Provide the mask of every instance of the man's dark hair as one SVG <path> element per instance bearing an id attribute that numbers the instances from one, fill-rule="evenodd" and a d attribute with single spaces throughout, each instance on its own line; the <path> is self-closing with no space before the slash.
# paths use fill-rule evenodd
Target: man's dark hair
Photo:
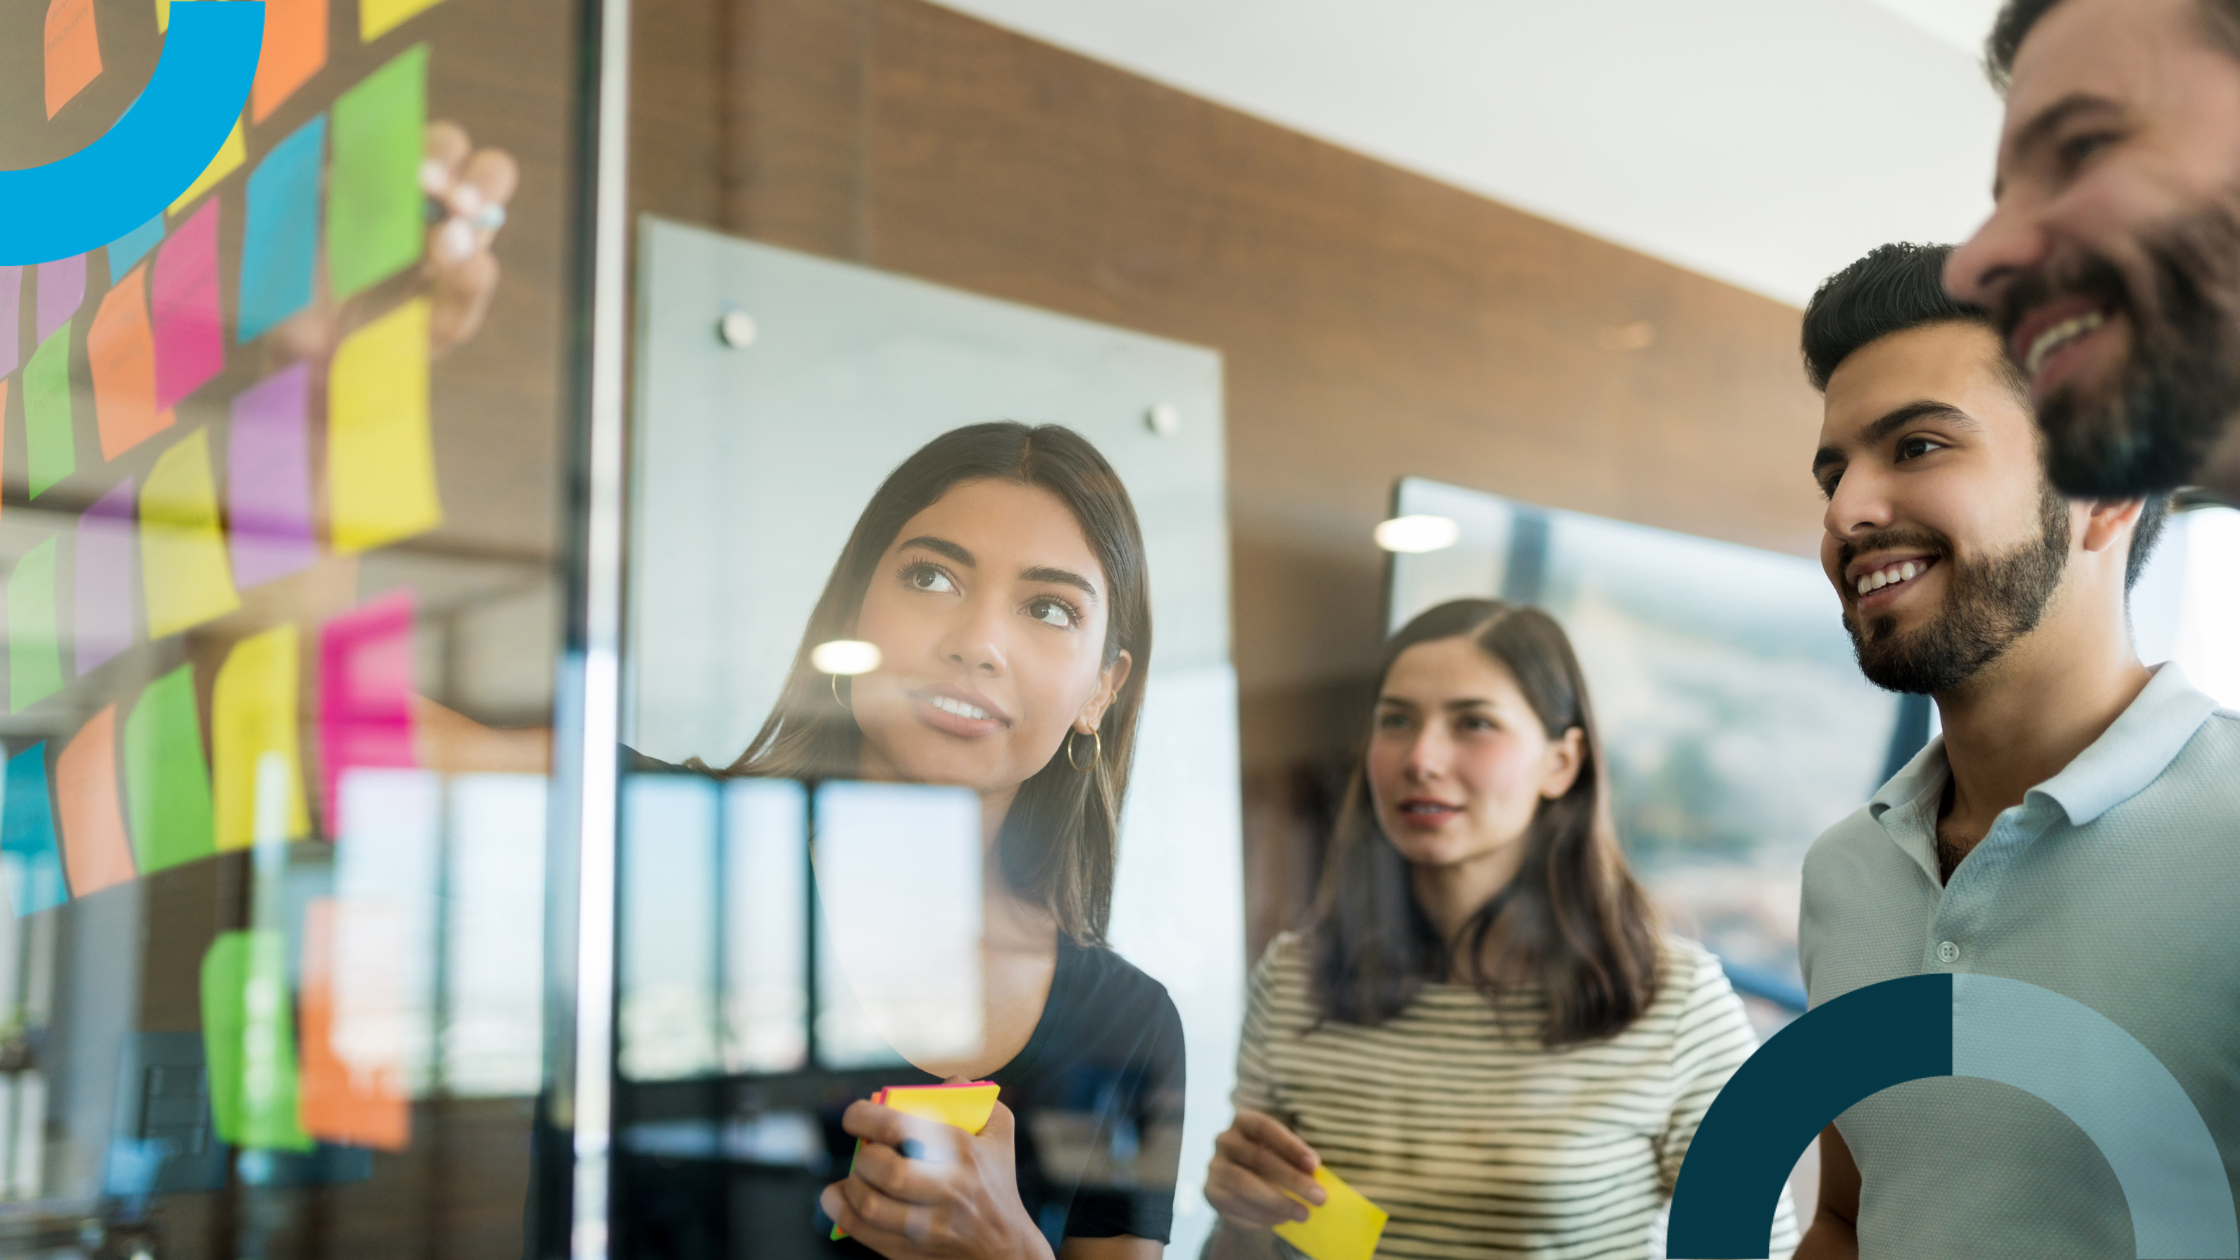
<path id="1" fill-rule="evenodd" d="M 1977 324 L 1997 339 L 1998 331 L 1992 317 L 1982 308 L 1958 301 L 1945 290 L 1942 277 L 1952 246 L 1897 243 L 1878 247 L 1826 280 L 1809 301 L 1803 318 L 1802 349 L 1809 380 L 1823 393 L 1837 368 L 1854 353 L 1879 339 L 1918 328 L 1944 324 Z M 2148 496 L 2134 530 L 2126 571 L 2126 590 L 2138 581 L 2164 527 L 2168 509 L 2167 496 Z M 2013 390 L 2027 403 L 2027 383 L 2004 353 L 1993 351 Z M 2040 12 L 2059 0 L 2041 0 Z M 2008 13 L 2031 0 L 2017 0 Z"/>
<path id="2" fill-rule="evenodd" d="M 1996 87 L 2005 92 L 2019 48 L 2036 23 L 2059 4 L 2062 0 L 2009 0 L 1999 12 L 1986 43 L 1986 68 Z M 2199 0 L 2199 8 L 2207 32 L 2236 56 L 2240 56 L 2240 0 Z"/>

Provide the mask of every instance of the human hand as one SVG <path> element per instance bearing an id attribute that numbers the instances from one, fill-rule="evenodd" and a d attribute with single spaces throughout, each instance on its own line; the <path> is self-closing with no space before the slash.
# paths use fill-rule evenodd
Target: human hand
<path id="1" fill-rule="evenodd" d="M 426 155 L 420 174 L 423 191 L 444 209 L 444 218 L 430 226 L 422 267 L 431 303 L 431 353 L 438 355 L 470 339 L 479 329 L 498 286 L 500 269 L 491 246 L 506 221 L 508 204 L 520 184 L 518 166 L 509 153 L 493 148 L 475 149 L 467 132 L 455 123 L 437 120 L 426 128 Z"/>
<path id="2" fill-rule="evenodd" d="M 1216 1138 L 1216 1151 L 1208 1169 L 1205 1197 L 1225 1219 L 1240 1225 L 1261 1228 L 1308 1219 L 1308 1204 L 1320 1206 L 1328 1196 L 1311 1175 L 1321 1162 L 1317 1153 L 1295 1133 L 1274 1118 L 1254 1110 L 1239 1108 L 1232 1126 Z"/>
<path id="3" fill-rule="evenodd" d="M 1013 1113 L 999 1102 L 979 1135 L 862 1100 L 851 1105 L 843 1116 L 843 1130 L 864 1140 L 848 1178 L 825 1187 L 819 1204 L 843 1231 L 892 1260 L 1054 1260 L 1048 1244 L 1025 1210 L 1016 1182 Z"/>

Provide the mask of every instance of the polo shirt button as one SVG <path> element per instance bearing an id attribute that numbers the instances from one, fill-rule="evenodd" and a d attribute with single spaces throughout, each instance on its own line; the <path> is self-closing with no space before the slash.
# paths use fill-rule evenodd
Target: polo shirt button
<path id="1" fill-rule="evenodd" d="M 1937 948 L 1937 956 L 1940 962 L 1948 965 L 1956 963 L 1961 955 L 1961 947 L 1950 939 L 1940 943 Z"/>

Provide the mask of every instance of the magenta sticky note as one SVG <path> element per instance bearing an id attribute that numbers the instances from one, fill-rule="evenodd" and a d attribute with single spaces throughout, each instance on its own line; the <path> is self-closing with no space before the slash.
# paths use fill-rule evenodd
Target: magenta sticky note
<path id="1" fill-rule="evenodd" d="M 21 290 L 24 268 L 18 265 L 0 266 L 0 377 L 12 372 L 21 364 L 21 331 L 20 324 Z"/>
<path id="2" fill-rule="evenodd" d="M 83 254 L 71 258 L 39 264 L 37 272 L 36 299 L 36 322 L 37 340 L 42 343 L 72 318 L 83 303 L 86 285 L 86 260 Z"/>
<path id="3" fill-rule="evenodd" d="M 244 589 L 303 569 L 316 561 L 307 428 L 307 404 L 310 388 L 309 366 L 298 364 L 246 390 L 233 401 L 228 442 L 228 516 L 233 574 L 236 586 Z"/>
<path id="4" fill-rule="evenodd" d="M 347 821 L 338 815 L 338 785 L 345 770 L 357 767 L 408 767 L 416 765 L 411 707 L 415 686 L 413 630 L 414 600 L 410 589 L 401 589 L 327 622 L 322 631 L 320 663 L 320 725 L 323 804 L 331 835 L 346 834 Z"/>
<path id="5" fill-rule="evenodd" d="M 138 638 L 133 595 L 139 584 L 134 570 L 136 486 L 129 477 L 88 506 L 79 519 L 75 545 L 75 670 L 81 677 L 131 647 Z"/>
<path id="6" fill-rule="evenodd" d="M 153 269 L 150 308 L 155 353 L 156 409 L 167 411 L 224 369 L 224 343 L 220 309 L 217 250 L 219 199 L 211 198 L 157 248 Z"/>

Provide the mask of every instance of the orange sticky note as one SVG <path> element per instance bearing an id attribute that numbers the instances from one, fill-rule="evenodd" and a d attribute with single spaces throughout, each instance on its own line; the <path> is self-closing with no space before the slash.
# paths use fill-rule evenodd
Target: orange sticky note
<path id="1" fill-rule="evenodd" d="M 300 997 L 302 1043 L 299 1106 L 304 1131 L 325 1141 L 397 1151 L 409 1146 L 410 1128 L 402 1029 L 406 1017 L 401 959 L 407 956 L 401 909 L 379 901 L 319 898 L 306 904 Z"/>
<path id="2" fill-rule="evenodd" d="M 250 98 L 251 121 L 261 123 L 326 64 L 329 23 L 328 0 L 265 0 L 265 25 L 261 55 Z"/>
<path id="3" fill-rule="evenodd" d="M 55 765 L 54 793 L 61 829 L 64 864 L 72 896 L 79 897 L 134 879 L 136 872 L 122 812 L 116 763 L 116 708 L 112 703 L 88 721 L 60 754 Z"/>
<path id="4" fill-rule="evenodd" d="M 50 119 L 101 73 L 102 65 L 96 26 L 93 0 L 51 0 L 44 27 L 45 79 L 45 99 L 47 115 Z"/>
<path id="5" fill-rule="evenodd" d="M 1349 1186 L 1325 1165 L 1316 1168 L 1314 1178 L 1327 1194 L 1325 1204 L 1311 1208 L 1306 1222 L 1288 1222 L 1274 1226 L 1274 1233 L 1314 1260 L 1371 1260 L 1389 1215 Z"/>
<path id="6" fill-rule="evenodd" d="M 977 1135 L 988 1123 L 1000 1093 L 1000 1087 L 991 1081 L 922 1086 L 889 1086 L 875 1093 L 870 1101 L 919 1118 L 935 1120 Z M 847 1234 L 836 1225 L 830 1234 L 833 1241 L 847 1238 Z M 859 1138 L 856 1150 L 859 1155 L 864 1143 Z"/>
<path id="7" fill-rule="evenodd" d="M 145 266 L 134 268 L 104 296 L 89 327 L 87 343 L 100 442 L 104 459 L 112 459 L 173 423 L 173 414 L 156 408 L 154 346 L 145 289 Z"/>

